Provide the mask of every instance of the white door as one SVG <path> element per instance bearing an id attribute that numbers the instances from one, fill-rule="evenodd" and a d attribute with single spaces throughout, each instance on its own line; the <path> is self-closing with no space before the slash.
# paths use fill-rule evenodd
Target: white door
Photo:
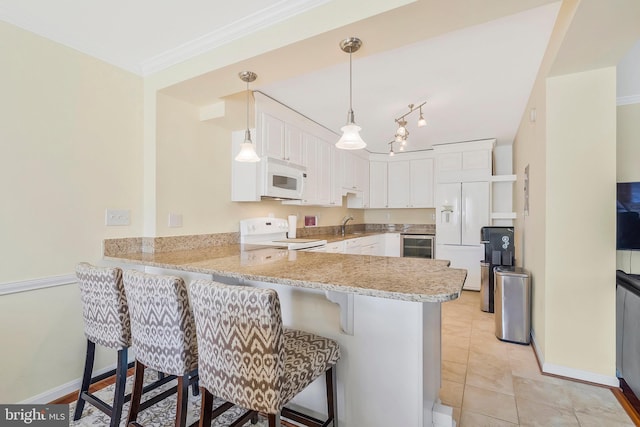
<path id="1" fill-rule="evenodd" d="M 437 241 L 440 244 L 461 244 L 461 208 L 461 183 L 444 183 L 436 185 L 436 219 Z"/>
<path id="2" fill-rule="evenodd" d="M 462 208 L 461 231 L 461 245 L 480 245 L 480 228 L 489 225 L 489 182 L 467 182 L 462 184 Z"/>

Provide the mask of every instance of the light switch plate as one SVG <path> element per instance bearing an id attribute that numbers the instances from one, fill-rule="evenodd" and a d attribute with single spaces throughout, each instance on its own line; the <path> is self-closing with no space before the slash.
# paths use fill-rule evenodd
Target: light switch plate
<path id="1" fill-rule="evenodd" d="M 182 214 L 175 213 L 171 213 L 169 214 L 168 225 L 170 227 L 182 227 L 183 225 L 183 218 Z"/>
<path id="2" fill-rule="evenodd" d="M 126 226 L 130 225 L 130 210 L 112 209 L 106 209 L 105 218 L 105 225 L 110 226 Z"/>

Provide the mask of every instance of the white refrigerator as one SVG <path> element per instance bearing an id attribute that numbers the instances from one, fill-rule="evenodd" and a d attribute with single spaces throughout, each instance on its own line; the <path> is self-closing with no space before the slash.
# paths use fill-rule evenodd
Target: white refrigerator
<path id="1" fill-rule="evenodd" d="M 468 269 L 464 289 L 480 290 L 480 262 L 484 256 L 484 248 L 480 243 L 480 228 L 489 225 L 490 219 L 490 192 L 489 181 L 482 182 L 440 183 L 436 185 L 436 258 L 441 259 L 447 259 L 451 261 L 451 267 Z"/>

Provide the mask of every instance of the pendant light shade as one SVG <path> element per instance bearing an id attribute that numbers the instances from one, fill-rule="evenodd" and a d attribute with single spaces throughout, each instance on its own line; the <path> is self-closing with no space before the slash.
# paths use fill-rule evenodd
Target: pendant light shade
<path id="1" fill-rule="evenodd" d="M 337 148 L 342 149 L 353 150 L 365 148 L 366 144 L 360 136 L 359 132 L 362 128 L 356 124 L 354 119 L 354 115 L 352 107 L 352 53 L 358 51 L 362 44 L 361 40 L 355 37 L 351 37 L 344 40 L 340 43 L 340 47 L 344 52 L 349 53 L 349 105 L 347 124 L 340 129 L 344 133 L 336 144 L 335 144 Z"/>
<path id="2" fill-rule="evenodd" d="M 244 71 L 239 73 L 239 76 L 242 81 L 246 82 L 247 86 L 246 95 L 247 93 L 246 106 L 246 119 L 247 127 L 245 133 L 245 137 L 244 141 L 241 145 L 240 151 L 235 158 L 236 161 L 241 162 L 259 162 L 260 160 L 255 150 L 254 144 L 252 142 L 249 127 L 249 83 L 255 81 L 258 75 L 250 71 Z"/>

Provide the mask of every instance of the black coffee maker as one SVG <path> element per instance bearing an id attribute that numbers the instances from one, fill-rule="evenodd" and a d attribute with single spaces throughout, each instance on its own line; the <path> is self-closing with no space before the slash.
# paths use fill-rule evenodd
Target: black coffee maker
<path id="1" fill-rule="evenodd" d="M 481 227 L 481 242 L 484 246 L 484 258 L 481 262 L 481 285 L 480 292 L 481 310 L 487 312 L 494 313 L 494 268 L 498 266 L 514 266 L 514 227 L 492 226 Z"/>

